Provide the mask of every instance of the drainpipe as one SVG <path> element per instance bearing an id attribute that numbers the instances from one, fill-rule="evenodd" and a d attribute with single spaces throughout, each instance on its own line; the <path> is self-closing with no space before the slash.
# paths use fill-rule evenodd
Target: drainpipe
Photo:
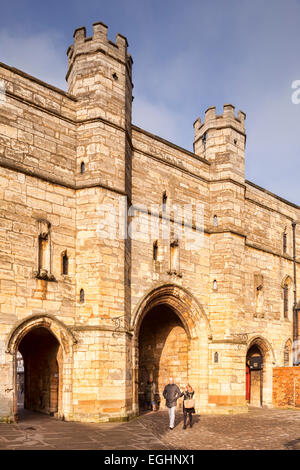
<path id="1" fill-rule="evenodd" d="M 296 225 L 297 225 L 295 221 L 292 222 L 293 236 L 293 259 L 294 281 L 294 294 L 293 317 L 293 340 L 295 347 L 292 349 L 294 349 L 293 360 L 293 364 L 294 366 L 298 365 L 298 329 L 298 321 L 297 298 L 297 283 L 296 260 Z"/>

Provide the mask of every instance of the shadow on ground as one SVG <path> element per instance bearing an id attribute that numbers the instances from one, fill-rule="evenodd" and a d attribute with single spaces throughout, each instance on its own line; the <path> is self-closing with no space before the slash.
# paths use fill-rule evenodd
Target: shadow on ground
<path id="1" fill-rule="evenodd" d="M 190 449 L 223 450 L 300 450 L 300 413 L 289 410 L 267 409 L 252 409 L 247 413 L 232 415 L 193 415 L 193 427 L 183 430 L 183 417 L 182 410 L 177 410 L 176 415 L 175 428 L 170 431 L 168 412 L 164 410 L 143 413 L 140 417 L 124 423 L 98 423 L 66 422 L 38 413 L 24 411 L 19 422 L 15 424 L 0 423 L 0 449 L 43 449 L 90 450 L 97 449 L 109 451 L 114 450 L 185 450 Z"/>
<path id="2" fill-rule="evenodd" d="M 19 423 L 9 424 L 0 423 L 0 449 L 30 449 L 49 450 L 64 449 L 69 450 L 84 449 L 91 450 L 95 449 L 110 450 L 163 450 L 174 449 L 174 447 L 163 442 L 148 427 L 144 427 L 140 419 L 135 419 L 129 422 L 119 423 L 87 423 L 62 421 L 41 413 L 24 410 L 20 414 Z"/>
<path id="3" fill-rule="evenodd" d="M 184 440 L 184 437 L 189 435 L 190 431 L 190 427 L 188 424 L 186 430 L 183 429 L 184 420 L 183 419 L 183 413 L 179 411 L 176 412 L 175 427 L 173 430 L 170 430 L 169 425 L 169 419 L 167 411 L 159 411 L 157 412 L 153 412 L 143 413 L 139 418 L 142 423 L 146 428 L 150 430 L 160 439 L 164 440 L 173 435 L 178 435 L 179 430 L 182 434 L 182 436 L 180 447 L 176 447 L 179 449 L 183 449 L 188 448 L 181 444 Z M 192 429 L 199 426 L 200 420 L 200 416 L 193 414 L 193 419 L 192 421 L 193 425 Z"/>

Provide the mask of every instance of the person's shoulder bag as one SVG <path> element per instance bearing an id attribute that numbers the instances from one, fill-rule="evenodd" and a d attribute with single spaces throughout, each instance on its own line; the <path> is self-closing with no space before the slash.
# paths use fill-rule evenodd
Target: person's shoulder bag
<path id="1" fill-rule="evenodd" d="M 192 398 L 184 398 L 184 408 L 188 409 L 193 408 L 194 408 L 195 404 L 195 400 Z"/>

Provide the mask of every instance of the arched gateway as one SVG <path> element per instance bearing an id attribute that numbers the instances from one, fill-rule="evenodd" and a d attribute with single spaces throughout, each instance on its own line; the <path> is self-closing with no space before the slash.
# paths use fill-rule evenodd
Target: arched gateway
<path id="1" fill-rule="evenodd" d="M 273 349 L 269 342 L 265 338 L 257 337 L 252 337 L 247 345 L 246 362 L 246 401 L 251 405 L 256 407 L 265 406 L 272 406 L 272 367 L 275 362 L 275 357 Z"/>
<path id="2" fill-rule="evenodd" d="M 18 358 L 22 355 L 24 366 L 24 407 L 31 410 L 67 418 L 71 415 L 72 398 L 71 394 L 72 388 L 71 380 L 72 374 L 72 349 L 76 341 L 74 335 L 62 322 L 51 315 L 33 315 L 18 323 L 9 335 L 7 346 L 7 352 L 13 356 L 13 387 L 14 391 L 13 410 L 13 416 L 18 417 L 18 392 L 17 367 Z"/>
<path id="3" fill-rule="evenodd" d="M 158 394 L 162 400 L 162 389 L 171 375 L 181 388 L 189 382 L 195 390 L 196 407 L 199 412 L 207 407 L 208 399 L 208 340 L 211 335 L 209 322 L 202 306 L 185 288 L 172 284 L 165 284 L 157 287 L 146 294 L 135 310 L 132 326 L 134 333 L 134 388 L 133 393 L 135 410 L 137 413 L 142 404 L 140 399 L 143 395 L 143 388 L 150 377 L 154 380 L 158 388 Z"/>

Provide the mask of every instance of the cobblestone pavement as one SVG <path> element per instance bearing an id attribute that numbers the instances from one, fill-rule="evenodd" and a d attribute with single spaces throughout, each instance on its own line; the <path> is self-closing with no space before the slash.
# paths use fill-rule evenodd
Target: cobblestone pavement
<path id="1" fill-rule="evenodd" d="M 248 413 L 236 415 L 212 415 L 194 416 L 194 425 L 192 429 L 182 430 L 182 413 L 177 412 L 175 430 L 169 430 L 167 413 L 165 411 L 151 412 L 127 423 L 115 423 L 91 424 L 60 421 L 42 414 L 26 412 L 18 424 L 0 424 L 0 449 L 74 449 L 133 450 L 214 449 L 261 449 L 281 449 L 300 450 L 300 411 L 294 410 L 279 410 L 251 409 Z"/>

